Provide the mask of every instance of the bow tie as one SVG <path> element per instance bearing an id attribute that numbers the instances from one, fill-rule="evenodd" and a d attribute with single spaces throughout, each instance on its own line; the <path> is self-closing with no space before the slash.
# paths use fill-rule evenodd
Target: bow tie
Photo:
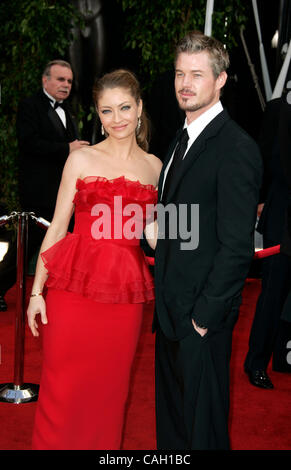
<path id="1" fill-rule="evenodd" d="M 62 102 L 58 102 L 56 101 L 54 105 L 54 109 L 58 109 L 56 108 L 60 107 L 64 109 L 64 103 Z"/>
<path id="2" fill-rule="evenodd" d="M 55 111 L 58 107 L 62 107 L 64 110 L 64 103 L 62 102 L 58 102 L 56 100 L 53 106 L 53 107 Z M 54 103 L 52 102 L 54 101 L 50 100 L 51 103 Z"/>

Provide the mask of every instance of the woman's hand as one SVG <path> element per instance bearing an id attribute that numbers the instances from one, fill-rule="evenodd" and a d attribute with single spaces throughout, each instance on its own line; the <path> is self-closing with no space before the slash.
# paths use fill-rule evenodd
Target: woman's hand
<path id="1" fill-rule="evenodd" d="M 257 212 L 257 217 L 260 217 L 262 213 L 264 207 L 264 203 L 260 203 L 259 205 L 258 203 Z"/>
<path id="2" fill-rule="evenodd" d="M 30 328 L 33 335 L 34 336 L 39 336 L 38 327 L 38 325 L 35 318 L 37 314 L 41 314 L 41 318 L 42 324 L 46 324 L 48 323 L 46 313 L 46 306 L 45 301 L 41 295 L 40 296 L 32 297 L 31 296 L 27 311 L 28 320 L 28 324 Z"/>
<path id="3" fill-rule="evenodd" d="M 155 250 L 157 242 L 158 234 L 158 227 L 157 220 L 156 220 L 152 222 L 148 224 L 147 224 L 144 230 L 145 235 L 148 243 L 150 247 L 154 250 Z"/>

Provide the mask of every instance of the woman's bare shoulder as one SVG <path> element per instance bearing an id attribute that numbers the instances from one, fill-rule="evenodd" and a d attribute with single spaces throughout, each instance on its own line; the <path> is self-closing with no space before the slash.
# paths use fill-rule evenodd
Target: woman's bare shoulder
<path id="1" fill-rule="evenodd" d="M 64 169 L 68 172 L 72 172 L 76 174 L 80 174 L 82 173 L 82 169 L 87 165 L 89 161 L 92 157 L 90 147 L 83 147 L 85 148 L 78 149 L 71 152 L 68 157 L 66 161 Z"/>
<path id="2" fill-rule="evenodd" d="M 153 154 L 146 153 L 146 157 L 155 170 L 160 173 L 163 164 L 162 162 L 158 157 Z"/>
<path id="3" fill-rule="evenodd" d="M 91 153 L 91 147 L 89 146 L 85 146 L 81 148 L 73 151 L 69 154 L 68 160 L 72 161 L 73 162 L 79 159 L 86 159 Z"/>
<path id="4" fill-rule="evenodd" d="M 84 146 L 83 148 L 75 150 L 72 152 L 70 154 L 67 161 L 72 165 L 77 165 L 81 163 L 85 163 L 85 164 L 92 161 L 92 159 L 102 155 L 104 152 L 101 146 L 100 148 L 98 144 L 97 145 L 89 146 Z"/>

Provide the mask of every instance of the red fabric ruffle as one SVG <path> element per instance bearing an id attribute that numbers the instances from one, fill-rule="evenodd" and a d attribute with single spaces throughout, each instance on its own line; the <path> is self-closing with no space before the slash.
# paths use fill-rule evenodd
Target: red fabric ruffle
<path id="1" fill-rule="evenodd" d="M 106 303 L 141 303 L 150 301 L 154 299 L 154 284 L 143 250 L 138 246 L 130 246 L 119 244 L 114 241 L 96 241 L 78 234 L 70 234 L 41 254 L 45 266 L 49 274 L 46 284 L 47 287 L 75 292 L 99 302 Z"/>
<path id="2" fill-rule="evenodd" d="M 76 211 L 87 211 L 92 209 L 92 206 L 101 202 L 113 207 L 114 201 L 114 196 L 122 196 L 122 205 L 136 203 L 143 207 L 144 215 L 153 215 L 149 210 L 147 214 L 145 213 L 146 205 L 157 204 L 157 190 L 151 185 L 145 185 L 137 181 L 128 180 L 123 176 L 113 179 L 108 179 L 103 177 L 93 176 L 82 179 L 78 179 L 76 185 L 77 191 L 73 202 L 76 206 Z"/>

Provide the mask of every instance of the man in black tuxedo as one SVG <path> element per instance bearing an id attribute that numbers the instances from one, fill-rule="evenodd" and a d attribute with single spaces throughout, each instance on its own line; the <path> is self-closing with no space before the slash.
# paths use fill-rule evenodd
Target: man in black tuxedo
<path id="1" fill-rule="evenodd" d="M 158 218 L 159 232 L 155 260 L 156 306 L 153 326 L 156 331 L 156 395 L 157 449 L 228 449 L 229 367 L 232 331 L 237 319 L 241 300 L 241 293 L 253 255 L 254 246 L 254 230 L 262 173 L 262 161 L 257 145 L 229 116 L 220 103 L 220 92 L 227 79 L 228 55 L 222 44 L 212 38 L 196 33 L 189 33 L 177 46 L 175 68 L 175 89 L 179 105 L 186 113 L 184 129 L 174 140 L 165 159 L 159 183 L 159 207 Z"/>
<path id="2" fill-rule="evenodd" d="M 52 218 L 58 189 L 64 164 L 70 152 L 90 143 L 78 139 L 77 129 L 65 100 L 69 97 L 71 91 L 73 79 L 73 73 L 69 63 L 61 60 L 55 60 L 48 63 L 44 70 L 42 77 L 42 89 L 33 96 L 25 99 L 19 105 L 16 122 L 19 151 L 19 186 L 20 202 L 22 210 L 35 212 L 36 216 L 41 216 L 49 220 Z M 0 307 L 3 311 L 6 307 L 4 299 L 5 292 L 16 282 L 16 244 L 12 242 L 10 248 L 0 265 Z M 34 254 L 41 243 L 44 234 L 42 229 L 31 224 L 29 231 L 28 257 Z"/>
<path id="3" fill-rule="evenodd" d="M 65 101 L 69 96 L 72 88 L 73 74 L 69 63 L 57 60 L 49 63 L 45 68 L 42 78 L 43 89 L 33 96 L 24 100 L 19 106 L 17 118 L 17 133 L 19 148 L 19 170 L 20 198 L 22 209 L 27 210 L 33 210 L 44 217 L 52 219 L 58 189 L 64 164 L 70 152 L 90 143 L 78 140 L 78 131 Z"/>
<path id="4" fill-rule="evenodd" d="M 283 170 L 288 189 L 288 196 L 286 216 L 286 222 L 282 239 L 281 248 L 281 253 L 288 256 L 290 273 L 291 271 L 291 157 L 290 153 L 291 143 L 291 80 L 287 79 L 287 89 L 283 96 L 279 121 L 278 130 L 280 145 L 280 157 Z M 291 360 L 290 356 L 291 342 L 291 292 L 289 283 L 289 292 L 284 304 L 281 315 L 281 327 L 279 333 L 279 341 L 277 339 L 278 351 L 275 351 L 275 358 L 277 357 L 275 364 L 275 370 L 282 372 L 291 372 Z M 289 79 L 291 70 L 289 69 Z"/>
<path id="5" fill-rule="evenodd" d="M 273 385 L 267 372 L 268 365 L 273 354 L 273 370 L 282 371 L 282 356 L 281 349 L 287 345 L 281 340 L 289 328 L 280 319 L 284 303 L 290 290 L 291 278 L 291 268 L 288 256 L 282 252 L 262 260 L 262 289 L 257 303 L 249 340 L 249 347 L 244 366 L 252 385 L 265 389 L 272 389 Z M 264 249 L 282 243 L 285 230 L 288 202 L 288 174 L 283 165 L 282 159 L 285 152 L 290 161 L 290 131 L 287 126 L 288 122 L 284 110 L 289 108 L 284 93 L 281 98 L 277 98 L 268 102 L 264 113 L 259 140 L 259 145 L 264 162 L 264 175 L 261 193 L 262 210 L 257 229 L 263 236 Z"/>

